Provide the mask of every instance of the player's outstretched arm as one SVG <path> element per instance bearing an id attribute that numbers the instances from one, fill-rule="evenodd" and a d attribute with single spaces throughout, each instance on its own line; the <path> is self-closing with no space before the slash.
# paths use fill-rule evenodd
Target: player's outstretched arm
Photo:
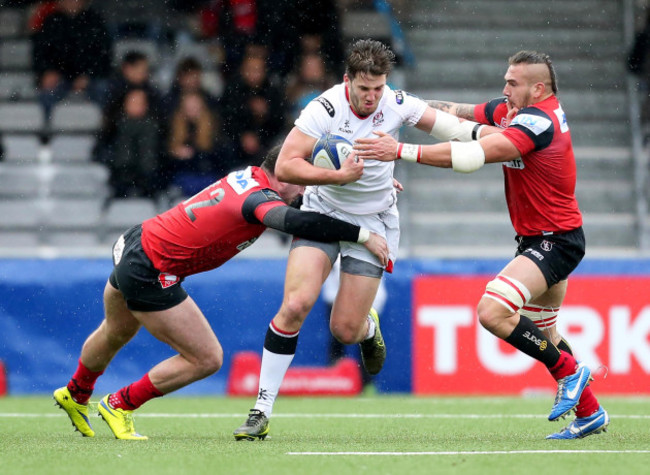
<path id="1" fill-rule="evenodd" d="M 430 100 L 425 100 L 429 107 L 446 112 L 460 118 L 471 120 L 476 120 L 474 114 L 475 104 L 457 103 L 448 101 Z"/>
<path id="2" fill-rule="evenodd" d="M 271 228 L 306 239 L 324 242 L 345 241 L 361 243 L 365 245 L 369 251 L 376 255 L 384 266 L 388 264 L 388 247 L 384 238 L 366 229 L 356 225 L 318 213 L 298 210 L 287 206 L 276 206 L 268 211 L 262 220 L 264 225 Z"/>
<path id="3" fill-rule="evenodd" d="M 343 166 L 338 170 L 330 170 L 314 166 L 305 159 L 311 155 L 316 139 L 302 132 L 295 126 L 286 137 L 276 163 L 275 176 L 281 181 L 301 185 L 345 184 L 358 180 L 363 172 L 363 162 L 350 159 L 344 161 Z"/>
<path id="4" fill-rule="evenodd" d="M 452 168 L 457 172 L 470 173 L 479 169 L 486 163 L 503 162 L 512 160 L 520 157 L 520 153 L 513 143 L 502 134 L 490 134 L 479 141 L 465 142 L 447 142 L 431 145 L 402 144 L 397 142 L 391 137 L 381 132 L 377 132 L 378 138 L 372 139 L 359 139 L 359 144 L 354 147 L 360 149 L 356 152 L 365 158 L 383 161 L 391 161 L 400 159 L 442 168 Z"/>

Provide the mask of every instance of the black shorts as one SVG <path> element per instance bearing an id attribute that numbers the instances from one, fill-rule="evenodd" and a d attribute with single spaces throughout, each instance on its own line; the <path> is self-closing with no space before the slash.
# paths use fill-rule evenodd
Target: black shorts
<path id="1" fill-rule="evenodd" d="M 122 293 L 130 310 L 149 312 L 166 310 L 179 304 L 189 296 L 181 285 L 183 279 L 163 273 L 156 269 L 144 251 L 141 242 L 142 225 L 137 225 L 126 231 L 116 242 L 113 246 L 113 258 L 114 268 L 109 278 L 109 282 Z"/>
<path id="2" fill-rule="evenodd" d="M 540 236 L 517 236 L 518 245 L 515 257 L 521 255 L 530 259 L 539 267 L 545 278 L 549 288 L 560 281 L 567 279 L 570 273 L 578 266 L 585 254 L 585 237 L 582 227 L 571 231 Z"/>

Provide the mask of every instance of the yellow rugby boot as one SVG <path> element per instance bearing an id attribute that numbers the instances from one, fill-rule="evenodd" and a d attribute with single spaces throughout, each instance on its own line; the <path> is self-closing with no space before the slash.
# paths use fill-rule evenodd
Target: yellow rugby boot
<path id="1" fill-rule="evenodd" d="M 386 349 L 384 340 L 380 328 L 379 317 L 377 311 L 372 307 L 368 315 L 374 320 L 375 326 L 375 334 L 373 337 L 359 343 L 361 351 L 362 361 L 367 372 L 371 375 L 376 375 L 381 371 L 386 357 Z"/>
<path id="2" fill-rule="evenodd" d="M 88 415 L 89 413 L 89 406 L 87 405 L 77 403 L 72 397 L 67 387 L 65 386 L 54 391 L 53 396 L 56 405 L 65 411 L 72 423 L 73 427 L 85 437 L 94 437 L 95 433 L 90 423 Z"/>
<path id="3" fill-rule="evenodd" d="M 149 437 L 138 434 L 135 430 L 133 419 L 132 411 L 112 408 L 108 402 L 110 394 L 104 397 L 100 402 L 98 406 L 99 414 L 108 425 L 116 439 L 131 440 L 147 440 Z"/>

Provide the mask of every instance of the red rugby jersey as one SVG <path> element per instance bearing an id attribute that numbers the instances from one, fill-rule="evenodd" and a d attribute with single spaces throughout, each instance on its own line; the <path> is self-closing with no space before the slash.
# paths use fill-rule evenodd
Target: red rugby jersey
<path id="1" fill-rule="evenodd" d="M 182 277 L 213 269 L 220 266 L 251 244 L 265 231 L 266 227 L 261 222 L 268 211 L 277 206 L 286 206 L 277 193 L 271 189 L 267 175 L 259 167 L 249 167 L 231 173 L 180 204 L 164 213 L 143 222 L 142 227 L 142 244 L 145 252 L 156 268 L 160 271 Z M 260 201 L 254 210 L 254 216 L 260 223 L 252 223 L 246 220 L 242 208 L 244 201 L 254 192 L 263 192 L 266 199 Z"/>
<path id="2" fill-rule="evenodd" d="M 575 196 L 576 176 L 576 167 L 571 138 L 565 115 L 559 102 L 555 96 L 551 96 L 543 101 L 520 110 L 503 133 L 519 150 L 521 158 L 503 163 L 506 199 L 512 223 L 517 234 L 525 236 L 538 235 L 551 232 L 563 232 L 575 229 L 582 225 L 582 216 Z M 474 112 L 476 120 L 482 123 L 504 127 L 506 122 L 507 108 L 505 97 L 475 106 Z"/>

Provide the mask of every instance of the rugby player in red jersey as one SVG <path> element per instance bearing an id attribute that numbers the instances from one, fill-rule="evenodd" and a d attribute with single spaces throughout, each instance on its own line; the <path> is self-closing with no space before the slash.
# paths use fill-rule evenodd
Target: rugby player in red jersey
<path id="1" fill-rule="evenodd" d="M 391 137 L 381 133 L 375 139 L 358 139 L 355 148 L 359 157 L 387 161 L 399 158 L 465 173 L 474 172 L 486 163 L 503 163 L 506 199 L 512 223 L 517 235 L 518 245 L 515 258 L 488 284 L 477 308 L 480 323 L 493 334 L 546 365 L 551 374 L 558 382 L 558 392 L 548 420 L 556 420 L 575 409 L 576 417 L 569 426 L 547 437 L 551 439 L 576 439 L 604 431 L 609 423 L 609 417 L 587 385 L 591 379 L 590 369 L 577 363 L 568 344 L 556 330 L 557 315 L 566 293 L 568 276 L 578 265 L 585 253 L 585 240 L 582 228 L 582 218 L 575 195 L 576 167 L 570 133 L 565 114 L 557 98 L 556 74 L 548 55 L 531 51 L 521 51 L 510 58 L 502 98 L 477 105 L 428 100 L 428 105 L 439 110 L 437 121 L 448 113 L 459 118 L 477 122 L 473 127 L 474 141 L 450 142 L 424 146 L 398 143 Z"/>
<path id="2" fill-rule="evenodd" d="M 147 439 L 135 431 L 132 412 L 150 399 L 164 395 L 215 373 L 222 365 L 223 349 L 204 315 L 181 285 L 185 277 L 219 267 L 250 245 L 269 227 L 300 237 L 324 242 L 348 241 L 361 243 L 385 265 L 388 261 L 388 248 L 384 238 L 361 227 L 317 213 L 303 211 L 287 206 L 302 194 L 304 187 L 281 182 L 275 177 L 274 169 L 280 147 L 272 149 L 260 167 L 251 167 L 231 173 L 175 207 L 128 230 L 118 239 L 113 248 L 114 269 L 109 278 L 104 291 L 105 319 L 83 344 L 77 369 L 67 385 L 54 391 L 54 400 L 69 415 L 74 427 L 85 436 L 95 436 L 88 417 L 88 403 L 96 381 L 116 354 L 143 326 L 156 338 L 170 345 L 178 354 L 156 365 L 138 381 L 104 397 L 97 409 L 117 439 Z M 363 170 L 363 160 L 346 160 L 338 172 L 341 184 L 359 180 Z"/>

